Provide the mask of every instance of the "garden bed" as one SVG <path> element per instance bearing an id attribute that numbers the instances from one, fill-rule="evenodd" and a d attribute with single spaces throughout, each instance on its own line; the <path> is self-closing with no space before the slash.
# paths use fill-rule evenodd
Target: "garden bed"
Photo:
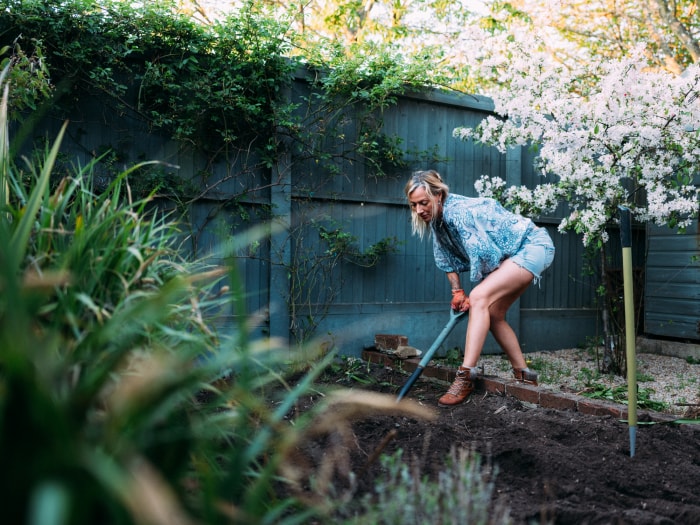
<path id="1" fill-rule="evenodd" d="M 700 501 L 695 490 L 700 474 L 700 426 L 647 418 L 641 413 L 635 441 L 635 454 L 631 458 L 628 422 L 608 413 L 596 415 L 575 410 L 547 408 L 498 392 L 479 391 L 468 402 L 451 409 L 437 409 L 436 400 L 446 389 L 443 381 L 421 377 L 406 397 L 434 410 L 436 420 L 427 421 L 396 415 L 384 415 L 364 418 L 351 425 L 351 436 L 344 436 L 343 443 L 352 444 L 347 452 L 348 463 L 337 461 L 336 482 L 341 483 L 350 471 L 357 476 L 352 498 L 356 500 L 371 492 L 382 471 L 378 455 L 393 455 L 399 450 L 419 468 L 421 473 L 434 479 L 446 468 L 446 460 L 453 446 L 478 452 L 486 466 L 496 472 L 493 503 L 506 505 L 515 524 L 546 523 L 628 523 L 637 525 L 667 523 L 700 523 Z M 407 379 L 406 373 L 390 365 L 365 363 L 350 373 L 346 367 L 323 377 L 326 384 L 395 395 Z M 327 455 L 328 448 L 339 436 L 322 436 L 315 446 L 307 445 L 317 459 Z M 321 398 L 310 397 L 303 402 L 312 404 Z"/>

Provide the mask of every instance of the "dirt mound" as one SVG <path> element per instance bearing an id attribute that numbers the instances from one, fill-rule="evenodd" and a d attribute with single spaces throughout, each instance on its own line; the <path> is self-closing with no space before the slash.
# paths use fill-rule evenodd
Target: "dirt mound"
<path id="1" fill-rule="evenodd" d="M 361 473 L 355 498 L 371 490 L 373 481 L 380 473 L 379 462 L 367 460 L 380 448 L 384 454 L 391 454 L 402 448 L 405 457 L 415 457 L 427 476 L 436 477 L 454 445 L 476 450 L 486 464 L 496 468 L 496 495 L 509 509 L 515 523 L 592 524 L 700 524 L 700 498 L 697 494 L 697 485 L 700 478 L 700 429 L 698 425 L 681 425 L 669 423 L 638 424 L 635 456 L 630 458 L 630 441 L 628 424 L 611 416 L 599 417 L 571 411 L 548 409 L 496 394 L 475 394 L 467 403 L 451 409 L 437 409 L 436 400 L 445 390 L 445 385 L 420 379 L 406 396 L 436 409 L 437 420 L 429 422 L 398 416 L 376 416 L 352 424 L 353 440 L 357 448 L 351 453 L 353 472 Z M 407 377 L 389 368 L 373 365 L 364 371 L 372 380 L 362 384 L 337 378 L 325 378 L 332 384 L 396 395 Z"/>

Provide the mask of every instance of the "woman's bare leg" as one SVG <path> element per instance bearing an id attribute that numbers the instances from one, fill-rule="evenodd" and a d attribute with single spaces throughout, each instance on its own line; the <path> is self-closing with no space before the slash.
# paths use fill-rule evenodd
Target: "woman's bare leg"
<path id="1" fill-rule="evenodd" d="M 507 356 L 513 368 L 526 368 L 527 366 L 524 356 L 515 332 L 505 319 L 494 319 L 492 316 L 491 323 L 491 331 L 495 339 Z"/>
<path id="2" fill-rule="evenodd" d="M 506 261 L 473 289 L 469 296 L 470 301 L 469 318 L 466 337 L 463 367 L 475 367 L 483 349 L 486 337 L 489 331 L 493 332 L 494 337 L 506 354 L 514 368 L 525 368 L 526 364 L 517 337 L 512 329 L 505 320 L 506 312 L 515 301 L 527 288 L 532 281 L 533 274 L 509 260 Z"/>

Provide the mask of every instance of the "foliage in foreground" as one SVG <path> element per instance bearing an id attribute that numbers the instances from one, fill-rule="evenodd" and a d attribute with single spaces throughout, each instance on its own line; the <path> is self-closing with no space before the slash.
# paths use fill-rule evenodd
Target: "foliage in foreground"
<path id="1" fill-rule="evenodd" d="M 252 438 L 251 423 L 264 430 L 275 419 L 247 397 L 265 384 L 250 385 L 253 378 L 266 378 L 254 370 L 264 364 L 251 350 L 220 340 L 202 320 L 201 311 L 217 301 L 211 289 L 222 271 L 206 271 L 177 259 L 172 249 L 178 234 L 173 222 L 147 210 L 148 201 L 130 201 L 125 172 L 102 194 L 92 192 L 89 168 L 77 171 L 51 187 L 52 173 L 62 133 L 39 167 L 30 164 L 25 173 L 9 162 L 6 90 L 1 113 L 0 162 L 2 182 L 0 241 L 4 247 L 0 262 L 0 465 L 4 474 L 1 489 L 6 499 L 5 519 L 16 524 L 50 518 L 56 523 L 97 523 L 165 522 L 160 513 L 178 522 L 188 522 L 190 515 L 208 516 L 210 524 L 225 519 L 226 512 L 214 511 L 222 500 L 230 503 L 227 511 L 254 518 L 270 511 L 254 491 L 269 488 L 273 475 L 258 465 L 260 449 L 273 444 L 270 436 L 261 443 Z M 225 370 L 244 370 L 227 390 L 214 390 L 209 386 Z M 195 401 L 202 388 L 212 390 L 214 401 L 203 405 Z M 235 398 L 239 409 L 224 412 L 220 409 Z"/>
<path id="2" fill-rule="evenodd" d="M 308 413 L 289 421 L 299 397 L 311 390 L 314 379 L 333 357 L 332 353 L 299 373 L 288 350 L 274 341 L 253 342 L 247 335 L 242 292 L 235 273 L 176 257 L 180 234 L 175 221 L 155 208 L 150 198 L 132 200 L 128 183 L 129 170 L 122 173 L 104 190 L 93 189 L 91 166 L 80 168 L 56 181 L 54 169 L 65 126 L 50 149 L 22 169 L 10 162 L 7 122 L 8 92 L 5 88 L 0 111 L 0 305 L 0 488 L 3 495 L 3 518 L 9 523 L 146 523 L 150 524 L 197 523 L 305 523 L 315 515 L 326 515 L 338 504 L 300 491 L 319 475 L 313 472 L 299 472 L 293 461 L 301 441 L 338 429 L 356 417 L 379 412 L 429 418 L 427 409 L 370 394 L 358 397 L 336 393 Z M 239 322 L 227 335 L 214 329 L 213 315 L 232 307 Z M 239 249 L 235 240 L 226 246 L 226 256 Z M 0 87 L 4 83 L 7 67 L 0 76 Z"/>
<path id="3" fill-rule="evenodd" d="M 134 202 L 129 198 L 126 171 L 102 194 L 93 193 L 89 168 L 82 169 L 52 185 L 52 173 L 62 133 L 39 167 L 30 165 L 25 173 L 9 162 L 7 132 L 3 125 L 1 141 L 2 194 L 0 282 L 0 467 L 4 473 L 0 488 L 5 497 L 4 516 L 8 522 L 99 523 L 161 523 L 218 522 L 259 523 L 264 516 L 284 513 L 292 524 L 310 511 L 274 497 L 275 473 L 293 438 L 292 428 L 273 433 L 299 392 L 307 388 L 314 376 L 311 372 L 274 412 L 263 403 L 261 392 L 282 375 L 272 372 L 287 353 L 247 344 L 244 324 L 237 327 L 233 337 L 220 337 L 205 320 L 203 312 L 240 299 L 213 291 L 225 272 L 178 260 L 173 249 L 179 234 L 173 221 L 148 208 L 148 199 Z"/>

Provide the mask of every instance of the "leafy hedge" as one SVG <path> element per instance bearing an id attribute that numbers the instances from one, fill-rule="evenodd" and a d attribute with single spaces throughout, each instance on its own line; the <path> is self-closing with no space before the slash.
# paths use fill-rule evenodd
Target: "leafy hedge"
<path id="1" fill-rule="evenodd" d="M 47 62 L 56 96 L 51 110 L 67 118 L 87 97 L 100 97 L 105 103 L 143 119 L 153 128 L 165 130 L 176 140 L 206 150 L 231 142 L 245 142 L 256 136 L 268 136 L 284 107 L 278 104 L 280 90 L 289 83 L 293 64 L 285 56 L 288 48 L 283 29 L 278 23 L 253 11 L 246 11 L 210 26 L 199 25 L 187 16 L 176 13 L 172 2 L 144 2 L 142 7 L 132 7 L 129 3 L 116 1 L 72 0 L 57 2 L 37 0 L 1 0 L 0 34 L 6 44 L 17 43 L 29 54 L 40 52 Z"/>

